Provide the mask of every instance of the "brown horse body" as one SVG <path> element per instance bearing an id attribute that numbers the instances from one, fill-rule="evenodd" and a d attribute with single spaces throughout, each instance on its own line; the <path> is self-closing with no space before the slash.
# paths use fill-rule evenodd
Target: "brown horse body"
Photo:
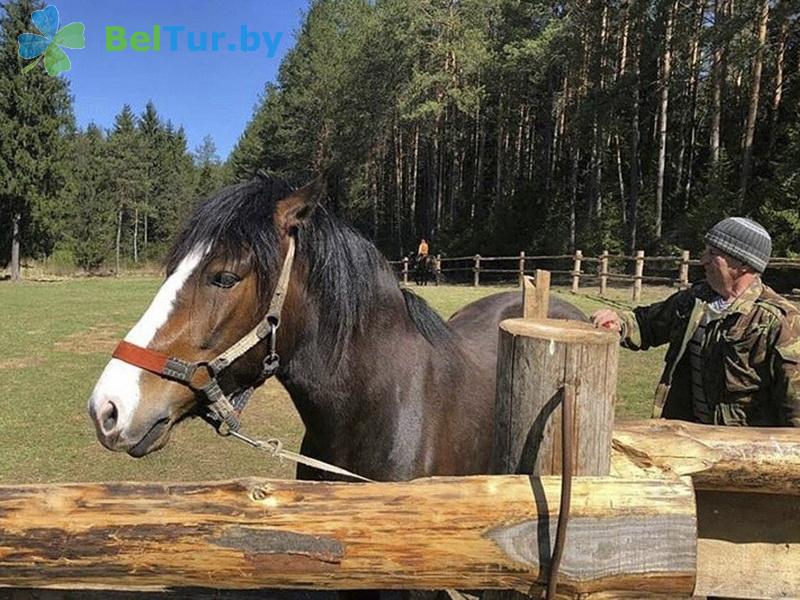
<path id="1" fill-rule="evenodd" d="M 294 367 L 295 357 L 279 378 L 290 393 L 307 428 L 301 451 L 374 479 L 402 480 L 431 475 L 464 475 L 488 472 L 492 441 L 498 325 L 501 320 L 521 315 L 520 293 L 497 294 L 472 303 L 454 315 L 447 325 L 451 335 L 449 339 L 431 342 L 420 332 L 398 289 L 394 302 L 387 302 L 353 342 L 348 357 L 347 375 L 340 378 L 321 369 L 310 376 L 302 366 Z M 568 305 L 555 300 L 551 305 L 551 315 L 563 318 L 584 318 Z M 301 467 L 297 474 L 302 478 L 327 478 L 318 471 Z M 325 353 L 325 348 L 317 347 L 302 353 L 303 366 L 313 353 Z"/>
<path id="2" fill-rule="evenodd" d="M 497 294 L 469 304 L 445 323 L 422 299 L 399 287 L 391 267 L 372 244 L 321 208 L 315 209 L 315 192 L 308 187 L 293 193 L 275 182 L 256 180 L 224 191 L 199 208 L 173 251 L 164 288 L 130 335 L 149 349 L 190 360 L 209 360 L 234 343 L 261 319 L 271 296 L 289 234 L 295 236 L 298 249 L 276 343 L 282 362 L 276 376 L 290 393 L 306 428 L 301 452 L 374 479 L 398 481 L 426 475 L 464 475 L 488 471 L 492 441 L 498 323 L 521 313 L 520 293 Z M 89 407 L 100 441 L 109 448 L 140 456 L 164 446 L 175 423 L 198 412 L 199 402 L 188 388 L 128 365 L 116 365 L 113 358 L 94 390 Z M 233 365 L 224 383 L 233 391 L 252 382 L 267 349 L 257 346 Z M 550 316 L 583 319 L 582 312 L 556 299 L 550 305 Z M 321 472 L 301 466 L 297 475 L 303 478 L 331 478 Z M 136 384 L 135 391 L 119 383 L 123 375 Z"/>

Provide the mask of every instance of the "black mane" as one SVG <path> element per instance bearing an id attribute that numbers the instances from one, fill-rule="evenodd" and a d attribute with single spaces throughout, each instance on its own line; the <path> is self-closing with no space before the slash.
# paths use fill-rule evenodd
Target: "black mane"
<path id="1" fill-rule="evenodd" d="M 397 279 L 389 264 L 375 246 L 350 226 L 342 222 L 320 205 L 297 232 L 297 255 L 308 264 L 308 294 L 319 304 L 321 343 L 332 351 L 328 355 L 335 361 L 346 349 L 353 334 L 361 330 L 370 311 L 381 309 L 382 294 L 389 288 L 398 289 Z M 213 246 L 209 256 L 220 254 L 236 260 L 245 248 L 251 249 L 258 278 L 261 303 L 267 302 L 280 267 L 279 238 L 273 219 L 277 202 L 291 194 L 295 188 L 280 179 L 261 176 L 253 180 L 226 188 L 202 202 L 190 218 L 167 258 L 167 273 L 171 274 L 185 256 L 197 247 Z M 422 299 L 404 288 L 403 295 L 408 313 L 419 330 L 432 345 L 450 346 L 453 334 L 439 315 Z"/>

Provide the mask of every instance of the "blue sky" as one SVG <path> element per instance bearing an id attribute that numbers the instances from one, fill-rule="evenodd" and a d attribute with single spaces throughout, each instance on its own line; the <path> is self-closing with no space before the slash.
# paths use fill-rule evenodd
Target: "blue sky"
<path id="1" fill-rule="evenodd" d="M 194 149 L 208 133 L 212 136 L 222 159 L 227 157 L 247 123 L 266 83 L 275 79 L 281 59 L 293 45 L 308 0 L 269 1 L 239 0 L 120 0 L 101 2 L 85 0 L 55 0 L 62 26 L 75 20 L 86 25 L 86 49 L 66 50 L 72 62 L 72 70 L 63 74 L 70 82 L 78 124 L 82 127 L 92 121 L 108 128 L 124 103 L 129 103 L 138 115 L 148 100 L 152 98 L 161 117 L 185 126 L 190 149 Z M 177 34 L 177 50 L 170 51 L 170 32 L 161 30 L 161 51 L 136 52 L 129 49 L 117 52 L 106 51 L 106 26 L 125 27 L 128 39 L 136 30 L 152 34 L 154 26 L 186 26 L 186 31 Z M 281 32 L 274 55 L 269 57 L 263 37 L 257 50 L 249 52 L 238 51 L 242 25 L 250 32 L 268 33 L 272 43 Z M 207 32 L 206 41 L 209 50 L 192 52 L 188 47 L 188 34 L 195 32 L 195 42 L 200 43 L 200 32 Z M 225 32 L 226 38 L 219 44 L 217 53 L 210 51 L 212 32 Z M 251 48 L 256 43 L 252 35 L 249 41 Z M 237 50 L 231 51 L 228 44 L 236 44 Z"/>

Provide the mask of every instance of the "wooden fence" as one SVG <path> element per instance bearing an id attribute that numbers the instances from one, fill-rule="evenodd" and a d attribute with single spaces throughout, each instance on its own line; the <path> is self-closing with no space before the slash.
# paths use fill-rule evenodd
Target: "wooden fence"
<path id="1" fill-rule="evenodd" d="M 548 269 L 551 274 L 570 277 L 572 291 L 577 294 L 588 278 L 597 283 L 600 295 L 606 294 L 609 281 L 630 282 L 633 301 L 641 300 L 642 283 L 675 286 L 684 288 L 689 286 L 689 267 L 700 267 L 700 259 L 692 259 L 688 250 L 684 250 L 680 255 L 668 256 L 646 256 L 644 251 L 639 249 L 634 256 L 613 255 L 606 251 L 596 257 L 585 256 L 581 250 L 576 250 L 574 254 L 556 255 L 535 255 L 529 256 L 522 252 L 515 256 L 486 257 L 477 254 L 473 256 L 445 257 L 437 254 L 434 258 L 434 274 L 436 284 L 440 283 L 449 273 L 472 273 L 473 286 L 480 287 L 482 274 L 515 276 L 520 282 L 524 276 L 534 274 L 536 262 L 549 261 L 559 261 L 572 265 L 571 269 Z M 800 269 L 800 258 L 776 257 L 770 260 L 769 269 Z M 405 285 L 413 275 L 408 258 L 390 262 L 396 269 Z M 645 274 L 646 265 L 660 265 L 659 272 L 673 270 L 674 276 Z"/>
<path id="2" fill-rule="evenodd" d="M 697 597 L 796 598 L 800 583 L 800 441 L 794 429 L 717 427 L 665 420 L 613 424 L 611 412 L 598 419 L 594 406 L 602 396 L 611 410 L 616 380 L 616 354 L 597 355 L 618 348 L 601 340 L 606 335 L 580 323 L 531 318 L 502 321 L 497 368 L 497 417 L 494 424 L 494 475 L 432 478 L 406 482 L 356 483 L 248 479 L 222 482 L 160 483 L 101 483 L 0 486 L 0 587 L 20 598 L 14 588 L 25 587 L 39 599 L 39 589 L 174 591 L 181 597 L 196 597 L 211 589 L 248 590 L 271 587 L 333 589 L 511 589 L 539 596 L 552 569 L 557 522 L 565 509 L 563 559 L 555 570 L 558 598 L 651 598 L 655 600 Z M 549 277 L 539 275 L 523 304 L 540 316 L 547 305 Z M 548 387 L 537 410 L 520 410 L 534 387 Z M 523 337 L 539 358 L 514 369 Z M 562 464 L 572 465 L 567 480 L 541 471 L 561 469 Z M 502 331 L 517 337 L 511 344 Z"/>
<path id="3" fill-rule="evenodd" d="M 561 480 L 554 476 L 500 475 L 416 480 L 412 482 L 361 484 L 244 479 L 235 481 L 167 483 L 101 483 L 0 486 L 0 587 L 87 590 L 172 590 L 179 597 L 200 597 L 202 589 L 309 588 L 442 588 L 541 589 L 551 546 L 537 537 L 555 531 Z M 662 420 L 619 423 L 614 426 L 610 477 L 576 477 L 561 587 L 596 598 L 688 598 L 690 594 L 758 598 L 790 598 L 800 589 L 800 495 L 800 441 L 793 430 L 717 427 Z M 637 590 L 604 596 L 603 590 Z M 12 588 L 10 598 L 27 598 Z M 38 589 L 30 597 L 46 597 Z"/>

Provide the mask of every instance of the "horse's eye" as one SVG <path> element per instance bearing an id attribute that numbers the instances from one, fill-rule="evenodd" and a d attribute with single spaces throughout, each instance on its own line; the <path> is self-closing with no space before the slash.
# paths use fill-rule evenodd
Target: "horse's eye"
<path id="1" fill-rule="evenodd" d="M 234 273 L 225 271 L 222 271 L 217 273 L 210 278 L 210 284 L 221 288 L 232 288 L 242 279 Z"/>

